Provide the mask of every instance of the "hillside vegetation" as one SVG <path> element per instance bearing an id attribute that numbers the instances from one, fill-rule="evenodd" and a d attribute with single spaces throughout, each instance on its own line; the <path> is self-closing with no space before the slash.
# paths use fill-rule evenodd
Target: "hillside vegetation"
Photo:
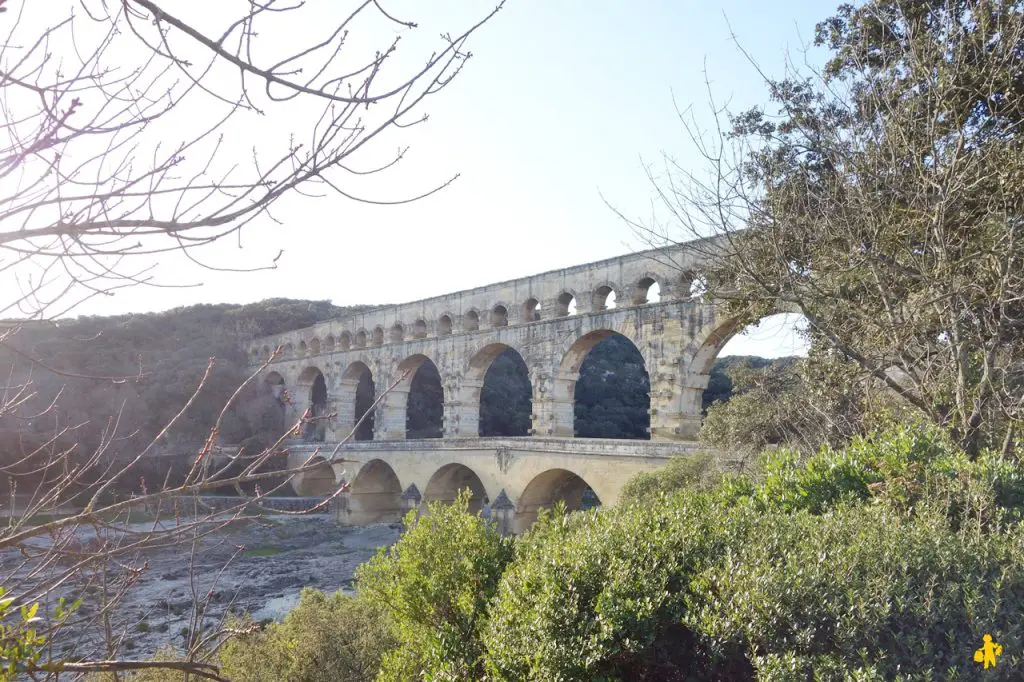
<path id="1" fill-rule="evenodd" d="M 57 445 L 91 452 L 105 443 L 104 455 L 111 459 L 133 455 L 152 441 L 183 407 L 197 389 L 211 358 L 216 358 L 212 370 L 195 402 L 152 450 L 155 455 L 194 452 L 207 438 L 220 410 L 249 373 L 241 343 L 253 338 L 303 327 L 356 310 L 332 305 L 329 301 L 272 299 L 248 305 L 197 305 L 164 312 L 107 317 L 93 316 L 25 326 L 0 347 L 0 363 L 11 370 L 12 384 L 30 381 L 33 394 L 29 404 L 40 413 L 55 400 L 56 411 L 26 424 L 10 415 L 0 416 L 0 451 L 7 462 L 54 439 Z M 271 397 L 258 385 L 247 391 L 227 415 L 218 438 L 223 443 L 239 443 L 251 438 L 278 438 L 284 425 Z"/>

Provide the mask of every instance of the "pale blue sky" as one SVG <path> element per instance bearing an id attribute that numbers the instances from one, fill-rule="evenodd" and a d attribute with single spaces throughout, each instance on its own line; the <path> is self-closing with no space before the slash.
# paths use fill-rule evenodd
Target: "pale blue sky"
<path id="1" fill-rule="evenodd" d="M 705 68 L 716 98 L 737 110 L 765 100 L 765 87 L 730 39 L 730 30 L 769 73 L 780 73 L 787 51 L 801 61 L 800 47 L 812 38 L 814 24 L 834 11 L 836 0 L 797 2 L 625 0 L 509 0 L 505 9 L 472 40 L 473 59 L 453 86 L 431 101 L 429 124 L 386 145 L 408 142 L 413 147 L 401 171 L 364 185 L 366 195 L 392 199 L 458 172 L 462 177 L 443 193 L 411 205 L 391 207 L 361 205 L 334 197 L 290 200 L 274 212 L 281 225 L 253 226 L 243 237 L 241 251 L 234 241 L 210 248 L 205 259 L 236 267 L 268 265 L 281 248 L 285 251 L 273 270 L 238 275 L 203 271 L 175 257 L 164 257 L 156 270 L 159 281 L 201 284 L 193 288 L 135 288 L 85 305 L 78 313 L 109 313 L 154 310 L 201 302 L 248 302 L 270 297 L 329 298 L 339 305 L 397 303 L 600 259 L 645 247 L 601 201 L 602 194 L 628 215 L 649 215 L 651 194 L 640 159 L 655 163 L 664 150 L 695 169 L 701 164 L 688 148 L 672 100 L 706 113 Z M 403 4 L 423 26 L 422 35 L 433 38 L 442 30 L 457 30 L 487 9 L 489 3 L 465 0 L 412 3 Z M 787 355 L 795 343 L 775 326 L 760 340 L 733 343 L 729 351 Z"/>

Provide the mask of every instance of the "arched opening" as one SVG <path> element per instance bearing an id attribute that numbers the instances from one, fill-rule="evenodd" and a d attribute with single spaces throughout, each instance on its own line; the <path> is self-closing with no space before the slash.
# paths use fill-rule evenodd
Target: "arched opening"
<path id="1" fill-rule="evenodd" d="M 319 339 L 314 337 L 311 341 L 309 345 L 309 353 L 312 355 L 319 355 L 321 352 L 321 343 Z"/>
<path id="2" fill-rule="evenodd" d="M 405 361 L 403 365 L 420 363 L 414 368 L 406 404 L 406 439 L 441 438 L 443 430 L 443 414 L 444 394 L 438 369 L 432 361 L 424 356 L 415 356 Z"/>
<path id="3" fill-rule="evenodd" d="M 349 350 L 352 346 L 352 337 L 348 332 L 344 332 L 339 335 L 337 344 L 339 349 L 343 351 Z M 364 337 L 364 345 L 365 343 L 365 335 Z"/>
<path id="4" fill-rule="evenodd" d="M 613 309 L 616 307 L 616 295 L 614 290 L 611 286 L 605 285 L 595 290 L 592 305 L 593 311 L 599 311 Z"/>
<path id="5" fill-rule="evenodd" d="M 660 286 L 658 282 L 651 277 L 645 277 L 638 282 L 635 290 L 634 305 L 641 305 L 649 303 L 656 303 L 660 302 Z"/>
<path id="6" fill-rule="evenodd" d="M 469 513 L 479 513 L 488 502 L 486 492 L 481 480 L 473 470 L 463 464 L 451 463 L 440 468 L 432 475 L 423 494 L 423 504 L 431 502 L 440 502 L 446 504 L 452 504 L 460 491 L 466 489 L 470 489 Z"/>
<path id="7" fill-rule="evenodd" d="M 378 326 L 373 329 L 372 335 L 372 345 L 376 347 L 376 346 L 380 346 L 383 344 L 384 336 L 384 331 L 383 327 Z"/>
<path id="8" fill-rule="evenodd" d="M 367 414 L 366 420 L 355 429 L 354 441 L 368 441 L 373 440 L 374 430 L 374 416 L 372 412 L 367 415 L 375 400 L 375 387 L 371 370 L 366 364 L 357 361 L 348 366 L 342 376 L 342 385 L 356 383 L 354 394 L 354 401 L 353 423 L 358 424 L 360 419 Z M 345 398 L 353 397 L 350 391 Z"/>
<path id="9" fill-rule="evenodd" d="M 569 292 L 564 292 L 558 297 L 557 302 L 556 317 L 564 317 L 574 315 L 576 314 L 576 301 L 574 295 Z"/>
<path id="10" fill-rule="evenodd" d="M 464 329 L 467 331 L 475 331 L 479 329 L 479 314 L 474 310 L 469 310 L 464 316 Z"/>
<path id="11" fill-rule="evenodd" d="M 591 487 L 579 475 L 564 469 L 550 469 L 533 478 L 523 491 L 518 504 L 514 525 L 515 532 L 520 533 L 529 529 L 536 521 L 538 511 L 543 508 L 550 508 L 562 501 L 570 511 L 582 511 L 599 506 L 601 501 Z"/>
<path id="12" fill-rule="evenodd" d="M 402 490 L 398 477 L 390 466 L 382 460 L 371 460 L 361 468 L 351 485 L 348 498 L 348 510 L 346 522 L 352 525 L 359 525 L 375 523 L 388 523 L 400 521 L 403 515 Z"/>
<path id="13" fill-rule="evenodd" d="M 301 438 L 309 442 L 322 442 L 326 439 L 328 407 L 327 402 L 327 388 L 324 376 L 318 368 L 310 366 L 303 370 L 298 379 L 298 384 L 308 390 L 308 403 L 304 409 Z"/>
<path id="14" fill-rule="evenodd" d="M 390 342 L 394 343 L 398 343 L 404 341 L 404 326 L 400 323 L 395 323 L 392 327 L 390 331 Z"/>
<path id="15" fill-rule="evenodd" d="M 286 358 L 291 358 L 295 357 L 294 346 L 290 342 L 284 345 L 281 357 Z"/>
<path id="16" fill-rule="evenodd" d="M 297 357 L 303 357 L 307 354 L 308 350 L 306 342 L 303 340 L 298 343 L 297 349 Z"/>
<path id="17" fill-rule="evenodd" d="M 355 348 L 365 348 L 367 344 L 367 334 L 365 330 L 361 330 L 356 333 L 353 344 Z"/>
<path id="18" fill-rule="evenodd" d="M 439 321 L 439 335 L 444 336 L 452 335 L 453 327 L 452 318 L 448 315 L 442 315 Z"/>
<path id="19" fill-rule="evenodd" d="M 421 339 L 427 337 L 427 325 L 424 319 L 419 319 L 414 323 L 413 333 L 413 337 L 417 339 Z"/>
<path id="20" fill-rule="evenodd" d="M 574 433 L 576 437 L 589 438 L 650 439 L 650 382 L 643 357 L 632 341 L 620 334 L 607 330 L 600 330 L 584 336 L 573 345 L 562 364 L 563 372 L 579 374 L 571 393 L 574 399 Z"/>
<path id="21" fill-rule="evenodd" d="M 539 301 L 534 298 L 530 298 L 524 303 L 523 310 L 523 321 L 528 323 L 541 320 L 541 307 Z"/>
<path id="22" fill-rule="evenodd" d="M 323 457 L 315 457 L 309 464 L 306 470 L 292 477 L 291 486 L 299 496 L 324 497 L 330 495 L 336 490 L 337 482 L 333 467 Z"/>
<path id="23" fill-rule="evenodd" d="M 269 360 L 271 354 L 271 350 L 268 345 L 264 345 L 260 353 L 260 357 L 263 362 Z"/>
<path id="24" fill-rule="evenodd" d="M 251 348 L 249 355 L 249 359 L 250 363 L 254 364 L 259 361 L 260 351 L 256 348 Z"/>
<path id="25" fill-rule="evenodd" d="M 506 307 L 502 305 L 496 305 L 491 312 L 491 328 L 506 327 L 508 324 L 508 313 Z"/>
<path id="26" fill-rule="evenodd" d="M 486 367 L 480 392 L 479 435 L 483 437 L 521 437 L 530 435 L 532 406 L 532 389 L 527 366 L 521 355 L 515 349 L 496 343 L 494 347 L 485 348 L 474 360 L 478 367 L 490 357 L 489 363 Z"/>
<path id="27" fill-rule="evenodd" d="M 806 317 L 796 313 L 776 313 L 744 327 L 734 322 L 726 322 L 707 334 L 690 367 L 690 374 L 707 375 L 707 384 L 701 395 L 700 409 L 703 414 L 713 403 L 729 401 L 735 391 L 734 378 L 745 369 L 769 371 L 775 370 L 784 371 L 795 359 L 806 356 L 809 348 Z"/>
<path id="28" fill-rule="evenodd" d="M 324 341 L 323 348 L 325 352 L 331 352 L 335 350 L 337 344 L 336 339 L 333 334 L 329 334 Z"/>

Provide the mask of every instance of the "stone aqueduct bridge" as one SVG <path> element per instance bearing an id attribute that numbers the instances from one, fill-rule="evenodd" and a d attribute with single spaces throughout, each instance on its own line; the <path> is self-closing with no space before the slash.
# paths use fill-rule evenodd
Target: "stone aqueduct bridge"
<path id="1" fill-rule="evenodd" d="M 329 454 L 333 443 L 349 434 L 357 420 L 357 389 L 370 376 L 378 395 L 398 377 L 406 377 L 377 404 L 372 439 L 347 444 L 341 454 L 352 463 L 329 464 L 293 483 L 300 495 L 324 493 L 342 475 L 352 484 L 341 519 L 353 524 L 397 519 L 404 509 L 429 500 L 451 500 L 460 488 L 473 490 L 472 506 L 486 505 L 509 516 L 509 529 L 522 530 L 535 518 L 537 509 L 560 499 L 576 507 L 589 486 L 604 504 L 614 503 L 624 482 L 637 472 L 653 470 L 673 455 L 692 450 L 701 419 L 701 399 L 714 360 L 737 325 L 716 315 L 716 306 L 699 295 L 700 260 L 691 243 L 604 260 L 413 302 L 372 309 L 283 334 L 254 340 L 247 349 L 254 367 L 264 362 L 277 346 L 283 349 L 267 369 L 267 380 L 292 395 L 289 418 L 295 420 L 317 400 L 317 414 L 335 414 L 320 426 L 314 442 L 290 448 L 293 460 L 306 458 L 315 446 Z M 574 438 L 574 391 L 582 362 L 591 348 L 613 333 L 627 337 L 641 353 L 650 379 L 650 440 L 615 440 Z M 531 435 L 520 438 L 481 438 L 479 434 L 480 396 L 487 371 L 494 359 L 511 347 L 525 362 L 532 389 Z M 444 392 L 442 438 L 406 440 L 406 407 L 414 373 L 429 361 L 436 366 Z"/>

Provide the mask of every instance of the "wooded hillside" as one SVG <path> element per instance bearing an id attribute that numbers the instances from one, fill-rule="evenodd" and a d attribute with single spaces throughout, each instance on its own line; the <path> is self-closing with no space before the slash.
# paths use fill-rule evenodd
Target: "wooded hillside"
<path id="1" fill-rule="evenodd" d="M 220 410 L 247 375 L 246 360 L 240 344 L 252 338 L 306 326 L 359 309 L 338 307 L 327 301 L 272 299 L 248 305 L 219 304 L 184 307 L 164 312 L 106 317 L 92 316 L 24 326 L 0 348 L 0 365 L 10 372 L 9 386 L 31 381 L 31 405 L 40 413 L 55 400 L 57 409 L 43 418 L 25 422 L 10 415 L 0 416 L 0 452 L 7 463 L 52 441 L 53 447 L 72 447 L 89 453 L 106 441 L 105 457 L 114 459 L 136 453 L 154 438 L 193 395 L 211 358 L 216 360 L 205 387 L 194 403 L 154 449 L 155 454 L 193 452 L 206 440 Z M 282 426 L 272 418 L 275 411 L 254 387 L 226 417 L 220 441 L 233 444 Z"/>

